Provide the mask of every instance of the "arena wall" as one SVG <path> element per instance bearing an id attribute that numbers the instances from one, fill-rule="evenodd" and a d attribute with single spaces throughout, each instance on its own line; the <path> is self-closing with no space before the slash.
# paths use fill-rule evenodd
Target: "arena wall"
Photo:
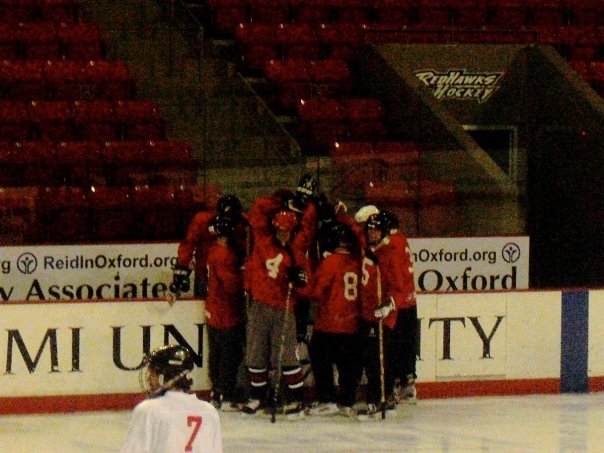
<path id="1" fill-rule="evenodd" d="M 418 391 L 421 399 L 469 396 L 604 391 L 604 335 L 600 327 L 604 321 L 604 290 L 534 291 L 516 291 L 420 294 L 418 304 L 421 336 L 418 351 Z M 207 348 L 202 301 L 191 299 L 177 301 L 173 306 L 161 299 L 127 300 L 6 302 L 0 304 L 0 325 L 4 334 L 0 342 L 0 358 L 3 371 L 0 389 L 0 413 L 25 413 L 128 409 L 143 398 L 137 376 L 144 352 L 166 343 L 176 341 L 188 345 L 197 353 L 198 365 L 193 375 L 196 391 L 206 394 L 209 389 L 207 373 Z"/>

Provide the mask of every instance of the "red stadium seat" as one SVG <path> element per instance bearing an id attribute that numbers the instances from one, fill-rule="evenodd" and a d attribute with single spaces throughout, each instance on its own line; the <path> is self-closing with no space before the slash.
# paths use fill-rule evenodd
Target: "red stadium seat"
<path id="1" fill-rule="evenodd" d="M 33 99 L 43 99 L 47 98 L 47 89 L 46 82 L 43 76 L 43 68 L 44 62 L 36 60 L 27 60 L 23 61 L 11 60 L 5 60 L 0 62 L 0 80 L 5 87 L 5 96 L 9 99 L 17 101 L 30 101 Z"/>
<path id="2" fill-rule="evenodd" d="M 59 58 L 59 43 L 56 31 L 56 25 L 51 22 L 41 22 L 37 23 L 20 23 L 16 30 L 16 38 L 22 42 L 25 52 L 24 57 L 28 59 L 55 59 Z"/>
<path id="3" fill-rule="evenodd" d="M 21 168 L 19 172 L 21 178 L 20 185 L 27 186 L 55 186 L 61 184 L 60 170 L 55 157 L 54 147 L 50 142 L 34 141 L 20 142 L 15 143 L 15 159 Z"/>
<path id="4" fill-rule="evenodd" d="M 72 244 L 82 242 L 88 242 L 93 239 L 91 229 L 90 204 L 86 193 L 82 188 L 62 186 L 63 187 L 45 187 L 38 190 L 37 207 L 36 211 L 38 218 L 38 222 L 45 227 L 40 228 L 40 238 L 42 242 L 53 243 Z"/>
<path id="5" fill-rule="evenodd" d="M 301 137 L 301 140 L 307 144 L 311 150 L 318 151 L 328 151 L 334 142 L 343 140 L 346 136 L 347 129 L 344 119 L 344 113 L 341 105 L 336 99 L 312 98 L 301 102 L 297 107 L 297 115 L 300 121 L 298 131 Z"/>
<path id="6" fill-rule="evenodd" d="M 383 106 L 379 100 L 372 98 L 348 98 L 341 101 L 343 113 L 347 127 L 348 133 L 348 137 L 352 140 L 374 140 L 382 139 L 386 134 L 385 126 L 383 122 L 384 118 Z"/>
<path id="7" fill-rule="evenodd" d="M 38 0 L 0 0 L 0 17 L 2 18 L 2 22 L 8 23 L 29 22 L 39 20 L 41 14 L 40 7 Z"/>
<path id="8" fill-rule="evenodd" d="M 0 101 L 0 140 L 5 141 L 24 141 L 30 139 L 30 126 L 28 109 L 26 102 L 18 101 Z"/>
<path id="9" fill-rule="evenodd" d="M 83 70 L 90 84 L 94 86 L 95 90 L 93 96 L 98 99 L 124 100 L 133 99 L 135 92 L 134 81 L 125 62 L 121 60 L 112 61 L 100 60 L 91 60 L 85 64 Z"/>
<path id="10" fill-rule="evenodd" d="M 87 99 L 93 97 L 94 87 L 90 84 L 84 71 L 84 63 L 74 60 L 48 60 L 43 67 L 43 76 L 47 83 L 50 98 L 61 100 L 72 100 Z"/>
<path id="11" fill-rule="evenodd" d="M 329 23 L 337 21 L 337 13 L 336 8 L 331 0 L 305 0 L 297 3 L 295 6 L 295 11 L 294 15 L 296 23 L 307 23 L 312 24 Z"/>
<path id="12" fill-rule="evenodd" d="M 100 185 L 105 183 L 104 174 L 104 169 L 102 165 L 100 153 L 101 146 L 97 142 L 85 141 L 70 141 L 68 142 L 60 142 L 55 147 L 55 156 L 57 163 L 61 170 L 63 185 L 72 186 L 89 187 L 95 185 Z"/>
<path id="13" fill-rule="evenodd" d="M 293 13 L 292 8 L 294 1 L 292 0 L 283 0 L 279 1 L 271 0 L 248 0 L 251 21 L 255 23 L 273 23 L 271 24 L 287 23 L 292 21 Z M 245 10 L 245 6 L 241 8 Z"/>
<path id="14" fill-rule="evenodd" d="M 427 25 L 434 27 L 447 26 L 453 24 L 453 14 L 450 1 L 438 0 L 418 0 L 418 21 L 420 24 Z"/>
<path id="15" fill-rule="evenodd" d="M 182 213 L 174 197 L 174 190 L 169 186 L 136 186 L 133 191 L 133 204 L 139 224 L 137 235 L 142 239 L 149 240 L 173 240 L 179 238 L 180 230 L 177 220 Z"/>
<path id="16" fill-rule="evenodd" d="M 396 26 L 402 26 L 411 25 L 414 21 L 414 12 L 413 5 L 409 2 L 398 0 L 371 0 L 372 5 L 375 10 L 375 16 L 377 24 L 384 24 Z"/>
<path id="17" fill-rule="evenodd" d="M 91 227 L 95 241 L 126 241 L 131 240 L 136 237 L 137 224 L 134 212 L 131 189 L 126 187 L 94 186 L 88 194 L 92 211 L 91 216 Z"/>
<path id="18" fill-rule="evenodd" d="M 22 57 L 16 36 L 16 30 L 18 26 L 14 24 L 0 22 L 0 59 L 5 59 L 9 60 L 22 58 Z"/>
<path id="19" fill-rule="evenodd" d="M 282 57 L 289 59 L 316 59 L 320 57 L 321 53 L 321 46 L 313 24 L 280 24 L 277 29 L 276 34 L 277 43 L 281 46 Z"/>
<path id="20" fill-rule="evenodd" d="M 359 49 L 363 42 L 362 30 L 360 25 L 352 24 L 324 24 L 319 27 L 317 31 L 319 39 L 326 49 L 324 56 L 333 59 L 342 59 L 348 61 L 353 60 L 357 55 Z"/>
<path id="21" fill-rule="evenodd" d="M 114 186 L 133 186 L 139 184 L 144 184 L 148 182 L 151 174 L 150 163 L 147 159 L 146 145 L 144 141 L 120 141 L 106 142 L 101 148 L 101 159 L 105 166 L 106 170 L 107 183 Z"/>
<path id="22" fill-rule="evenodd" d="M 192 154 L 191 146 L 186 142 L 177 140 L 172 140 L 156 141 L 152 140 L 147 142 L 145 148 L 146 158 L 150 165 L 150 171 L 154 180 L 165 181 L 170 184 L 182 186 L 195 183 L 197 172 L 197 163 Z"/>
<path id="23" fill-rule="evenodd" d="M 57 34 L 62 47 L 63 57 L 69 60 L 97 60 L 105 58 L 106 46 L 105 40 L 98 25 L 93 23 L 78 22 L 80 23 L 63 22 L 59 24 Z"/>
<path id="24" fill-rule="evenodd" d="M 231 33 L 241 24 L 246 24 L 251 22 L 250 12 L 246 5 L 246 2 L 242 0 L 209 0 L 208 4 L 210 8 L 212 24 L 217 31 Z"/>
<path id="25" fill-rule="evenodd" d="M 312 90 L 313 96 L 318 96 L 329 97 L 343 95 L 353 89 L 354 83 L 347 61 L 339 59 L 327 59 L 323 60 L 312 60 L 308 68 L 312 83 Z"/>
<path id="26" fill-rule="evenodd" d="M 309 61 L 300 59 L 289 59 L 285 60 L 271 60 L 267 63 L 265 71 L 267 81 L 271 83 L 276 89 L 276 96 L 280 107 L 287 110 L 292 109 L 300 102 L 300 99 L 306 99 L 312 97 L 312 91 L 311 76 L 309 72 Z"/>
<path id="27" fill-rule="evenodd" d="M 159 107 L 155 101 L 141 100 L 121 100 L 114 103 L 114 107 L 115 117 L 122 129 L 122 138 L 125 140 L 142 140 L 146 139 L 161 140 L 165 137 L 164 123 L 159 111 Z"/>
<path id="28" fill-rule="evenodd" d="M 66 101 L 32 101 L 28 106 L 28 108 L 34 139 L 55 141 L 66 140 L 74 140 L 76 136 L 73 112 L 70 103 Z"/>
<path id="29" fill-rule="evenodd" d="M 526 0 L 497 0 L 494 4 L 491 20 L 492 25 L 515 29 L 517 29 L 528 25 L 529 21 L 529 11 Z"/>
<path id="30" fill-rule="evenodd" d="M 98 100 L 94 101 L 77 101 L 73 102 L 74 119 L 78 132 L 78 136 L 84 140 L 105 141 L 118 140 L 121 136 L 121 131 L 116 120 L 112 102 L 105 100 Z"/>
<path id="31" fill-rule="evenodd" d="M 262 71 L 269 60 L 281 58 L 280 47 L 277 42 L 277 33 L 278 27 L 274 24 L 239 24 L 236 32 L 236 36 L 240 49 L 240 59 L 245 68 L 254 71 Z"/>
<path id="32" fill-rule="evenodd" d="M 73 22 L 77 20 L 77 8 L 74 0 L 41 0 L 40 10 L 41 14 L 41 20 L 51 22 L 60 23 Z"/>

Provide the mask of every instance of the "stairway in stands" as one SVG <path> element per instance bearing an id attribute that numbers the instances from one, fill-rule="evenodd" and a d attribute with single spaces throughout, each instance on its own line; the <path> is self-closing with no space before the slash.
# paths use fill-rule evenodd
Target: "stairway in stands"
<path id="1" fill-rule="evenodd" d="M 603 7 L 601 3 L 575 0 L 285 0 L 207 0 L 186 3 L 207 23 L 206 35 L 234 41 L 236 67 L 252 84 L 299 142 L 306 156 L 328 156 L 328 173 L 338 175 L 330 188 L 331 196 L 396 207 L 402 218 L 410 219 L 406 230 L 412 234 L 455 234 L 455 190 L 450 181 L 433 181 L 421 165 L 422 149 L 406 137 L 391 132 L 387 114 L 377 99 L 372 99 L 357 78 L 356 59 L 363 42 L 545 44 L 552 45 L 584 78 L 594 89 L 594 95 L 602 94 L 602 70 L 604 51 Z"/>
<path id="2" fill-rule="evenodd" d="M 72 0 L 0 0 L 0 243 L 4 245 L 17 244 L 60 244 L 121 241 L 174 240 L 182 237 L 192 213 L 204 202 L 206 193 L 197 183 L 197 165 L 188 143 L 181 140 L 171 140 L 166 133 L 166 121 L 157 102 L 137 96 L 137 81 L 124 61 L 107 59 L 107 49 L 110 44 L 97 25 L 83 20 L 77 3 Z"/>

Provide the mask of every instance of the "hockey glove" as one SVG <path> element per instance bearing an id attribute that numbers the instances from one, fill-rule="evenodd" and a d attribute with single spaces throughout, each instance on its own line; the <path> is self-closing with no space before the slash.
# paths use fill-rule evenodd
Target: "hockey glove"
<path id="1" fill-rule="evenodd" d="M 174 270 L 173 275 L 173 280 L 170 286 L 170 291 L 174 293 L 178 294 L 182 292 L 188 292 L 190 288 L 190 278 L 191 270 L 187 268 L 180 267 L 176 266 Z"/>
<path id="2" fill-rule="evenodd" d="M 395 306 L 394 301 L 392 297 L 389 298 L 389 303 L 380 307 L 374 311 L 374 315 L 377 319 L 381 320 L 385 318 L 392 312 L 395 310 Z"/>
<path id="3" fill-rule="evenodd" d="M 287 274 L 288 280 L 294 287 L 300 288 L 306 286 L 308 281 L 308 277 L 305 271 L 299 266 L 293 266 L 289 269 Z"/>

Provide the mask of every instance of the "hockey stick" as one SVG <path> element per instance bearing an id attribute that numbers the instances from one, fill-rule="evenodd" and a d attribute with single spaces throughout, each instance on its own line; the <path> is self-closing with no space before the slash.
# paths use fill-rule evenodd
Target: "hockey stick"
<path id="1" fill-rule="evenodd" d="M 285 308 L 283 316 L 283 320 L 279 347 L 274 378 L 275 378 L 275 385 L 273 397 L 273 402 L 271 410 L 271 423 L 275 423 L 276 419 L 276 407 L 277 407 L 280 389 L 280 385 L 282 372 L 282 362 L 285 346 L 286 335 L 285 331 L 289 315 L 289 310 L 291 303 L 291 297 L 293 285 L 289 282 L 285 303 Z"/>
<path id="2" fill-rule="evenodd" d="M 384 353 L 384 343 L 383 318 L 380 318 L 378 325 L 379 362 L 380 370 L 380 392 L 381 414 L 381 418 L 385 419 L 386 414 L 385 385 L 385 376 Z M 379 264 L 376 263 L 377 292 L 379 307 L 382 303 L 382 295 L 381 274 Z"/>

